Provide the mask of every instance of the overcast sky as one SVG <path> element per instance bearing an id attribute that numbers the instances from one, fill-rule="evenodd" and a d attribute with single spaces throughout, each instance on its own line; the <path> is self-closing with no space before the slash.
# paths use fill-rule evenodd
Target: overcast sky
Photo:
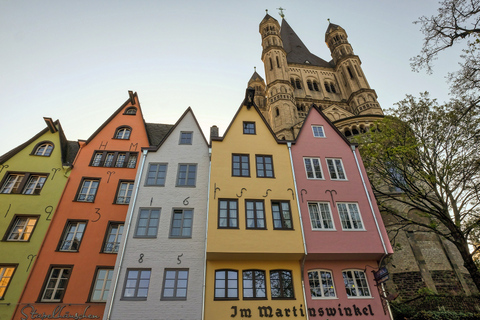
<path id="1" fill-rule="evenodd" d="M 291 0 L 257 1 L 181 1 L 89 1 L 48 1 L 0 0 L 0 98 L 2 102 L 0 155 L 29 139 L 45 127 L 42 117 L 59 119 L 69 140 L 87 139 L 116 109 L 128 99 L 128 89 L 138 93 L 146 122 L 173 124 L 190 105 L 208 138 L 210 125 L 218 125 L 223 133 L 243 99 L 247 83 L 256 68 L 259 74 L 264 78 L 264 71 L 261 59 L 261 39 L 258 28 L 267 8 L 270 15 L 281 21 L 277 8 L 284 7 L 285 18 L 310 51 L 325 60 L 332 60 L 324 39 L 328 20 L 345 28 L 355 53 L 361 58 L 363 70 L 371 87 L 376 91 L 381 105 L 385 110 L 409 94 L 417 95 L 421 92 L 428 91 L 441 101 L 448 100 L 448 85 L 444 77 L 457 68 L 459 49 L 442 54 L 436 64 L 433 75 L 412 72 L 408 60 L 420 52 L 423 38 L 418 26 L 411 23 L 423 15 L 431 16 L 437 12 L 438 2 L 431 0 L 375 0 L 295 1 Z"/>

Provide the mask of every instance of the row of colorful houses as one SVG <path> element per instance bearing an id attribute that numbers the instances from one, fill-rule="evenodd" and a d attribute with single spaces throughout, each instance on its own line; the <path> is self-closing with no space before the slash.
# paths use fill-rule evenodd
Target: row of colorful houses
<path id="1" fill-rule="evenodd" d="M 317 107 L 312 107 L 295 141 L 278 140 L 253 101 L 254 90 L 247 89 L 246 97 L 223 136 L 218 136 L 218 128 L 212 127 L 209 142 L 205 137 L 191 109 L 187 109 L 175 125 L 145 123 L 137 93 L 129 92 L 130 97 L 88 140 L 68 141 L 58 121 L 45 118 L 46 128 L 27 142 L 0 157 L 0 234 L 4 234 L 0 247 L 0 319 L 246 319 L 272 318 L 329 319 L 391 319 L 378 276 L 382 259 L 393 253 L 357 148 L 340 133 Z"/>

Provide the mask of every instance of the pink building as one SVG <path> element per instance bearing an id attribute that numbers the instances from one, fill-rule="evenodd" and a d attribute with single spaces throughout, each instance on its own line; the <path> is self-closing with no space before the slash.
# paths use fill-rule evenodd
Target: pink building
<path id="1" fill-rule="evenodd" d="M 390 319 L 388 308 L 381 287 L 374 278 L 374 272 L 379 271 L 379 265 L 384 257 L 393 253 L 362 162 L 357 148 L 346 139 L 315 105 L 310 110 L 295 143 L 291 148 L 307 251 L 304 267 L 305 288 L 308 311 L 310 319 L 341 319 L 345 317 L 376 319 Z"/>

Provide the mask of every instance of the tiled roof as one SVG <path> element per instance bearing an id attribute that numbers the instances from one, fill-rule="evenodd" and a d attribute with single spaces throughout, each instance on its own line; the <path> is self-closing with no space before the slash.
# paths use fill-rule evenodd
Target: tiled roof
<path id="1" fill-rule="evenodd" d="M 163 138 L 167 135 L 170 130 L 174 125 L 167 124 L 147 123 L 145 123 L 150 146 L 156 146 L 162 142 Z"/>

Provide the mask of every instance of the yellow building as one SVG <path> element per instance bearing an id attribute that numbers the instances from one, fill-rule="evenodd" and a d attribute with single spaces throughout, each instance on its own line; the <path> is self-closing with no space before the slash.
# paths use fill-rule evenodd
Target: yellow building
<path id="1" fill-rule="evenodd" d="M 247 89 L 246 99 L 234 117 L 223 137 L 212 137 L 211 146 L 211 171 L 209 196 L 206 282 L 205 299 L 205 319 L 222 319 L 252 317 L 291 317 L 304 318 L 306 314 L 302 284 L 301 263 L 305 253 L 301 221 L 299 215 L 289 150 L 290 145 L 277 139 L 258 109 L 253 103 L 253 90 Z"/>

